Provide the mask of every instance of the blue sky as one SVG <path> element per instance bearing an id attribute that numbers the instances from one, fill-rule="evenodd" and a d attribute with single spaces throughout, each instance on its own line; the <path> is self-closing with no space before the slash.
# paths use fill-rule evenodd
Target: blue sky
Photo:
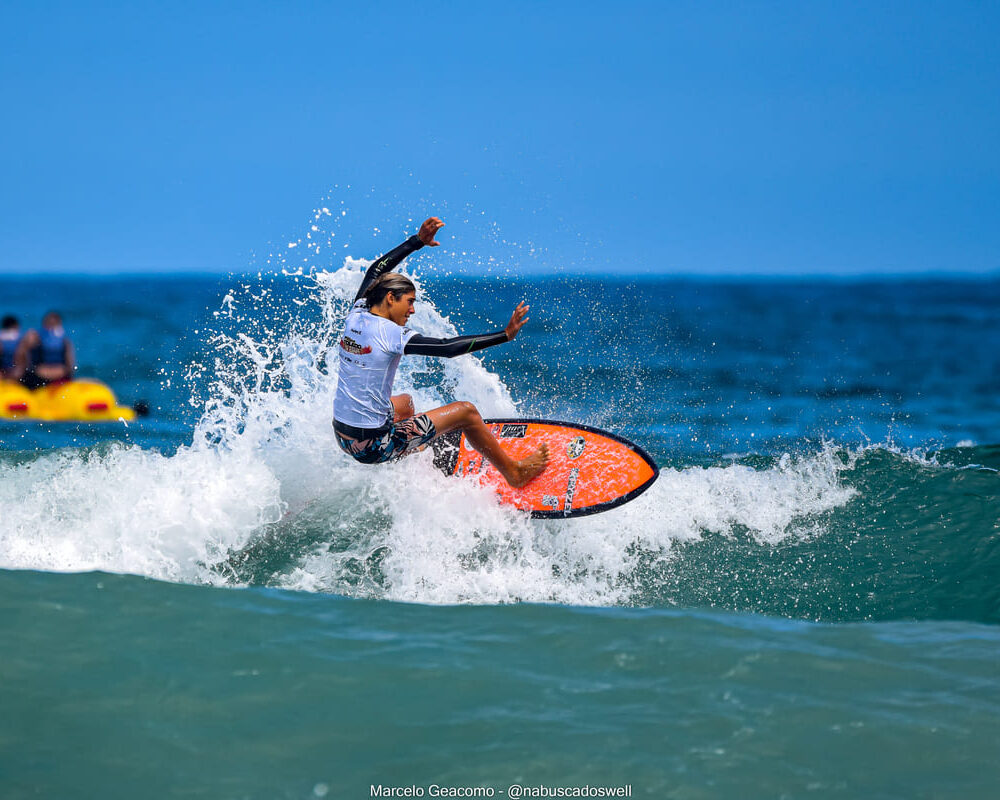
<path id="1" fill-rule="evenodd" d="M 628 3 L 78 3 L 4 2 L 0 9 L 0 273 L 228 271 L 339 265 L 345 255 L 373 257 L 431 212 L 449 223 L 433 262 L 443 271 L 807 274 L 997 271 L 1000 262 L 1000 5 L 985 3 Z"/>

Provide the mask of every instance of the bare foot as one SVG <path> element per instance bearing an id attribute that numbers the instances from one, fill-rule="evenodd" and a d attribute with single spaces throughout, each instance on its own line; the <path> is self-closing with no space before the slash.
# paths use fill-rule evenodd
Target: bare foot
<path id="1" fill-rule="evenodd" d="M 536 451 L 516 463 L 516 472 L 507 479 L 511 486 L 515 488 L 521 488 L 542 472 L 546 467 L 548 460 L 548 447 L 544 442 Z"/>

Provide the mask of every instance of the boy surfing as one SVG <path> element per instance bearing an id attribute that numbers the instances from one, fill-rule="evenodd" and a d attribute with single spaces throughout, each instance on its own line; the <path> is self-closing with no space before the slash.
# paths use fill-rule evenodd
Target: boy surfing
<path id="1" fill-rule="evenodd" d="M 414 311 L 415 286 L 408 278 L 393 271 L 408 255 L 425 246 L 440 246 L 434 236 L 445 225 L 438 217 L 426 219 L 417 234 L 375 261 L 367 270 L 346 320 L 339 350 L 339 378 L 335 397 L 333 426 L 339 447 L 360 463 L 373 464 L 398 459 L 426 445 L 439 435 L 456 430 L 463 430 L 469 443 L 493 464 L 513 488 L 522 487 L 545 469 L 549 455 L 545 443 L 524 459 L 516 460 L 507 455 L 484 423 L 476 407 L 470 402 L 456 402 L 417 415 L 410 395 L 390 395 L 398 364 L 403 355 L 420 355 L 452 358 L 513 340 L 527 320 L 529 306 L 519 303 L 505 329 L 487 334 L 443 339 L 424 336 L 405 326 Z"/>

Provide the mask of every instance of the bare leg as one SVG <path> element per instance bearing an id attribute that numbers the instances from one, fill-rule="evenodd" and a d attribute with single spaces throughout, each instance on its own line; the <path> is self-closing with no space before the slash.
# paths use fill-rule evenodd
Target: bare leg
<path id="1" fill-rule="evenodd" d="M 415 409 L 412 398 L 409 394 L 402 394 L 390 397 L 394 412 L 394 422 L 398 422 L 405 419 L 415 416 Z"/>
<path id="2" fill-rule="evenodd" d="M 519 489 L 544 470 L 548 460 L 548 448 L 544 443 L 534 452 L 527 457 L 518 461 L 513 459 L 504 451 L 483 421 L 481 416 L 475 406 L 468 402 L 458 402 L 426 412 L 439 434 L 454 430 L 463 430 L 474 448 L 485 456 L 501 473 L 511 486 Z"/>

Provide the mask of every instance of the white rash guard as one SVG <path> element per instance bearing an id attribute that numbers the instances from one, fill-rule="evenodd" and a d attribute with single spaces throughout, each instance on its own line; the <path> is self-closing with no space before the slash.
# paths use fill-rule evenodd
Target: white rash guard
<path id="1" fill-rule="evenodd" d="M 334 404 L 334 420 L 359 428 L 374 429 L 391 422 L 394 416 L 390 398 L 395 375 L 405 346 L 416 332 L 373 314 L 368 310 L 364 299 L 354 304 L 345 321 L 345 327 L 339 345 L 339 372 Z"/>

